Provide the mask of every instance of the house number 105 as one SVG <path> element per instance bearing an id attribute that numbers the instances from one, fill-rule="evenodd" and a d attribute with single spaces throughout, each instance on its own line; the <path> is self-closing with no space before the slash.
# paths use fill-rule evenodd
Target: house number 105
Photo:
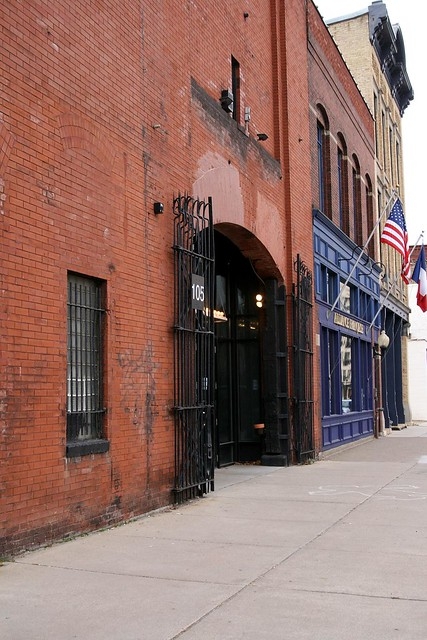
<path id="1" fill-rule="evenodd" d="M 205 296 L 205 284 L 204 277 L 192 274 L 192 309 L 198 309 L 203 310 L 205 305 L 204 306 Z"/>

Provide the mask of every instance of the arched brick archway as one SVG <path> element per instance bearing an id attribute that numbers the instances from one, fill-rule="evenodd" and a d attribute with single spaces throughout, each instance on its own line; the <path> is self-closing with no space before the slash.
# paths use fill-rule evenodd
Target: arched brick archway
<path id="1" fill-rule="evenodd" d="M 269 251 L 259 239 L 245 227 L 231 223 L 223 222 L 214 225 L 215 230 L 229 239 L 240 251 L 245 258 L 249 260 L 257 274 L 263 279 L 274 278 L 282 285 L 283 279 L 278 267 Z"/>
<path id="2" fill-rule="evenodd" d="M 216 452 L 218 466 L 258 460 L 272 455 L 278 464 L 286 464 L 288 451 L 286 329 L 286 298 L 279 271 L 267 250 L 253 234 L 238 225 L 223 223 L 215 226 L 215 292 L 214 299 L 216 358 L 215 376 Z M 265 424 L 262 434 L 254 428 L 254 424 Z M 279 394 L 282 398 L 282 407 L 277 406 Z"/>

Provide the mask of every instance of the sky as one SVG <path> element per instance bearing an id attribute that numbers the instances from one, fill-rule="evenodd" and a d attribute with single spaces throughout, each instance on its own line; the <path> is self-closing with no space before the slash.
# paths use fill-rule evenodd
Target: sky
<path id="1" fill-rule="evenodd" d="M 405 216 L 410 244 L 421 243 L 419 239 L 421 232 L 425 231 L 424 242 L 427 245 L 427 192 L 425 186 L 427 177 L 424 173 L 424 161 L 423 150 L 427 149 L 427 128 L 425 124 L 425 112 L 427 104 L 427 84 L 425 67 L 426 55 L 424 47 L 425 31 L 427 20 L 427 3 L 423 0 L 384 0 L 391 23 L 400 25 L 405 47 L 407 72 L 414 92 L 414 99 L 405 110 L 402 120 L 402 135 L 405 201 Z M 367 8 L 370 0 L 313 0 L 324 20 L 349 14 Z"/>

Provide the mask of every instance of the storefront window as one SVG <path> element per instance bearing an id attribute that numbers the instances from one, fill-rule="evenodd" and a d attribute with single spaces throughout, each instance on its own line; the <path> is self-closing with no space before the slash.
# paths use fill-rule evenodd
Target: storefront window
<path id="1" fill-rule="evenodd" d="M 322 354 L 321 358 L 322 376 L 322 415 L 327 416 L 343 414 L 354 412 L 372 410 L 372 367 L 371 346 L 368 341 L 360 340 L 330 329 L 323 327 L 322 332 L 321 344 Z"/>
<path id="2" fill-rule="evenodd" d="M 344 281 L 340 281 L 340 309 L 346 313 L 350 313 L 351 309 L 351 290 L 349 285 L 344 283 Z"/>
<path id="3" fill-rule="evenodd" d="M 339 336 L 338 332 L 322 328 L 322 411 L 323 415 L 331 415 L 340 413 L 340 373 Z"/>
<path id="4" fill-rule="evenodd" d="M 373 405 L 372 386 L 372 356 L 370 343 L 360 341 L 360 370 L 361 382 L 356 386 L 360 387 L 360 410 L 371 410 Z"/>
<path id="5" fill-rule="evenodd" d="M 338 283 L 338 278 L 336 273 L 326 267 L 322 265 L 321 269 L 320 290 L 320 296 L 323 301 L 328 303 L 332 305 L 337 297 L 338 292 L 337 281 Z"/>
<path id="6" fill-rule="evenodd" d="M 352 340 L 350 337 L 341 335 L 341 391 L 342 413 L 347 413 L 352 411 Z"/>

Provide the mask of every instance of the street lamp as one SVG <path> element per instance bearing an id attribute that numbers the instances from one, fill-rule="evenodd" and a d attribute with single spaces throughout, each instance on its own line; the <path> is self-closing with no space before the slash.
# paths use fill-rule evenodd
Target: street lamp
<path id="1" fill-rule="evenodd" d="M 379 335 L 378 338 L 377 344 L 374 346 L 373 351 L 374 358 L 376 358 L 381 359 L 383 352 L 383 350 L 387 348 L 390 344 L 390 340 L 389 336 L 385 333 L 385 330 L 381 330 Z"/>
<path id="2" fill-rule="evenodd" d="M 381 329 L 378 339 L 378 345 L 381 349 L 385 349 L 389 346 L 390 342 L 390 337 L 386 334 L 384 328 L 382 331 Z"/>
<path id="3" fill-rule="evenodd" d="M 384 409 L 381 405 L 383 392 L 382 391 L 382 371 L 381 362 L 383 351 L 390 345 L 390 339 L 383 328 L 379 334 L 377 343 L 374 347 L 374 358 L 376 361 L 375 369 L 376 389 L 375 399 L 376 409 L 376 417 L 374 427 L 374 434 L 376 438 L 384 434 Z"/>

